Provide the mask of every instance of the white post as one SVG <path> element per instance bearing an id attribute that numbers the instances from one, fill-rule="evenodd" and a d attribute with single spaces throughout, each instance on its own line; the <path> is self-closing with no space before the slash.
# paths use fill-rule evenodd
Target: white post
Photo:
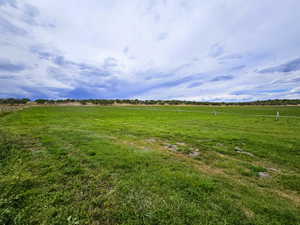
<path id="1" fill-rule="evenodd" d="M 278 111 L 276 115 L 276 120 L 279 120 L 280 115 Z"/>

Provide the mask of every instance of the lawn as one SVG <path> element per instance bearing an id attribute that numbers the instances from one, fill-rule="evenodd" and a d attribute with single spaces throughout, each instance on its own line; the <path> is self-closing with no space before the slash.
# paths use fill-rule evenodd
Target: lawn
<path id="1" fill-rule="evenodd" d="M 300 225 L 300 107 L 242 106 L 213 107 L 203 106 L 79 106 L 43 106 L 28 108 L 0 116 L 0 224 L 55 224 L 59 225 L 82 224 L 124 224 L 129 225 L 156 224 L 251 225 Z M 278 111 L 282 117 L 276 121 L 275 116 Z"/>

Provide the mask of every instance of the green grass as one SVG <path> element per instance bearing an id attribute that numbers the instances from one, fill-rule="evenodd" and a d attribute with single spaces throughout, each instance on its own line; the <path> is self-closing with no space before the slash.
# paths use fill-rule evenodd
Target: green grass
<path id="1" fill-rule="evenodd" d="M 21 111 L 10 113 L 0 117 L 0 224 L 89 224 L 126 224 L 130 225 L 153 224 L 171 224 L 256 225 L 300 225 L 300 117 L 300 107 L 294 107 L 177 107 L 173 106 L 149 107 L 48 107 L 30 107 Z M 295 116 L 297 117 L 284 117 L 275 122 L 275 117 L 263 117 L 255 115 L 275 115 L 278 110 L 282 116 Z M 263 178 L 258 176 L 260 172 L 268 173 L 269 177 Z M 196 151 L 200 153 L 195 158 L 189 154 Z M 213 110 L 218 112 L 217 117 L 212 114 Z M 168 146 L 176 146 L 175 151 Z"/>

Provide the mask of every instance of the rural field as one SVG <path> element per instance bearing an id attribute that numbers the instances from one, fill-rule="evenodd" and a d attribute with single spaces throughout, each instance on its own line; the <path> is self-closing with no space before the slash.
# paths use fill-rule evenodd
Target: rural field
<path id="1" fill-rule="evenodd" d="M 101 224 L 152 225 L 163 224 L 244 225 L 300 225 L 300 107 L 294 106 L 230 106 L 224 107 L 192 106 L 37 106 L 10 113 L 6 113 L 0 116 L 0 224 L 37 224 L 66 225 L 77 224 L 92 225 Z M 274 120 L 277 112 L 281 113 L 279 120 Z"/>

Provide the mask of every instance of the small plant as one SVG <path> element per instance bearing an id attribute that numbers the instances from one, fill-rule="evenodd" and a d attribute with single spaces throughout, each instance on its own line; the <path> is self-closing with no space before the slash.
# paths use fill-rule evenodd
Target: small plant
<path id="1" fill-rule="evenodd" d="M 93 151 L 89 151 L 88 150 L 87 155 L 91 156 L 95 156 L 96 154 L 97 153 Z"/>
<path id="2" fill-rule="evenodd" d="M 79 219 L 75 217 L 70 216 L 67 218 L 68 224 L 69 225 L 79 225 Z"/>

